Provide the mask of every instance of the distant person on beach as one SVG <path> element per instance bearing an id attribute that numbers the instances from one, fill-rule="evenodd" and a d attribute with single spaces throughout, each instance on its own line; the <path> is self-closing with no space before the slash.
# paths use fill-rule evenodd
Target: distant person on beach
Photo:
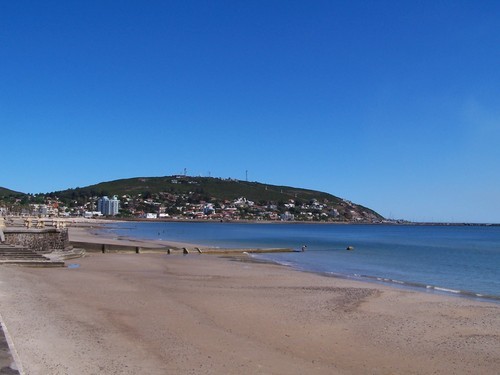
<path id="1" fill-rule="evenodd" d="M 307 249 L 307 245 L 303 245 L 301 249 L 302 253 L 303 252 Z"/>

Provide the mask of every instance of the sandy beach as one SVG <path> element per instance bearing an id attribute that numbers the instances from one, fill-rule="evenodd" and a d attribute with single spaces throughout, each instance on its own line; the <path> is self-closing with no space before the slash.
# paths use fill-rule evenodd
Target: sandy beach
<path id="1" fill-rule="evenodd" d="M 174 255 L 156 254 L 93 254 L 69 261 L 70 267 L 46 269 L 4 266 L 0 268 L 0 312 L 12 338 L 23 374 L 32 374 L 498 374 L 500 366 L 500 305 L 466 299 L 406 290 L 294 271 L 281 266 L 249 262 L 243 257 L 231 258 L 205 254 Z M 76 236 L 91 237 L 88 232 L 79 230 Z"/>
<path id="2" fill-rule="evenodd" d="M 204 247 L 203 245 L 183 242 L 179 242 L 167 240 L 151 240 L 131 239 L 101 232 L 98 230 L 99 226 L 103 224 L 112 225 L 112 222 L 108 220 L 106 223 L 98 223 L 98 225 L 90 225 L 87 223 L 77 223 L 69 227 L 70 240 L 73 242 L 83 242 L 100 244 L 104 243 L 112 245 L 132 246 L 142 247 L 150 249 L 165 249 L 170 248 L 181 249 L 184 247 L 194 248 L 195 247 Z"/>

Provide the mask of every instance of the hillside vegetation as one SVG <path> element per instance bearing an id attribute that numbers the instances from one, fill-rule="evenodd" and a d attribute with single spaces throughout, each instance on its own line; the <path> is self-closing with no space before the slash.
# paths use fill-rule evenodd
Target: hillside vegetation
<path id="1" fill-rule="evenodd" d="M 183 176 L 166 176 L 162 177 L 140 177 L 103 182 L 98 184 L 44 194 L 26 195 L 21 199 L 23 203 L 49 204 L 72 214 L 82 214 L 87 211 L 95 210 L 97 198 L 104 196 L 117 196 L 120 201 L 120 216 L 139 217 L 151 212 L 171 217 L 192 218 L 206 218 L 206 211 L 210 212 L 209 218 L 236 219 L 283 220 L 283 215 L 289 220 L 361 221 L 368 222 L 383 220 L 382 216 L 370 209 L 324 192 L 288 186 L 280 186 L 230 179 Z M 12 191 L 4 189 L 7 193 Z"/>
<path id="2" fill-rule="evenodd" d="M 291 199 L 312 200 L 310 199 L 327 200 L 333 203 L 341 203 L 341 199 L 330 194 L 306 189 L 284 186 L 280 186 L 229 179 L 224 179 L 201 177 L 183 177 L 168 176 L 164 177 L 145 177 L 115 180 L 85 187 L 56 192 L 59 197 L 70 197 L 73 193 L 91 196 L 96 195 L 127 195 L 168 193 L 179 194 L 186 194 L 193 192 L 203 196 L 209 200 L 213 198 L 217 200 L 231 200 L 243 197 L 255 201 L 282 201 Z"/>
<path id="3" fill-rule="evenodd" d="M 25 194 L 20 192 L 15 191 L 2 187 L 0 187 L 0 197 L 3 198 L 17 196 L 21 196 Z"/>

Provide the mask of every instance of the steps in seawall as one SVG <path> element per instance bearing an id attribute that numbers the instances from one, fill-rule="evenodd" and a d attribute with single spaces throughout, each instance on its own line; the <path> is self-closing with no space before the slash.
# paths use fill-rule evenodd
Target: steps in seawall
<path id="1" fill-rule="evenodd" d="M 0 244 L 0 264 L 9 265 L 15 265 L 35 267 L 64 267 L 64 262 L 59 260 L 52 260 L 45 256 L 37 253 L 36 251 L 20 246 L 5 244 Z"/>

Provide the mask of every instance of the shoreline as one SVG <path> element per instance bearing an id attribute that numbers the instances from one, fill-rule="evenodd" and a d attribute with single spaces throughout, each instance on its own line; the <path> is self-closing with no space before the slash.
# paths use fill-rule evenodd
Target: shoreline
<path id="1" fill-rule="evenodd" d="M 179 222 L 200 223 L 241 224 L 274 224 L 278 225 L 287 224 L 340 225 L 373 225 L 416 226 L 500 226 L 500 223 L 490 223 L 460 222 L 414 222 L 403 220 L 398 220 L 378 222 L 358 222 L 354 221 L 350 222 L 332 221 L 327 222 L 323 221 L 302 221 L 292 220 L 288 221 L 274 220 L 248 220 L 244 219 L 238 220 L 227 220 L 197 219 L 187 219 L 159 218 L 155 219 L 137 218 L 122 218 L 118 219 L 96 219 L 98 220 L 103 221 L 138 222 L 147 222 L 151 223 L 160 222 L 168 222 L 172 223 Z M 87 220 L 97 220 L 95 219 L 84 219 Z"/>
<path id="2" fill-rule="evenodd" d="M 70 243 L 84 243 L 113 245 L 119 247 L 120 245 L 128 247 L 143 247 L 150 251 L 158 250 L 159 251 L 164 250 L 165 251 L 170 248 L 173 250 L 180 250 L 184 248 L 195 249 L 199 249 L 200 253 L 211 254 L 241 253 L 248 252 L 258 253 L 277 252 L 292 252 L 292 249 L 284 248 L 240 248 L 228 247 L 228 248 L 209 245 L 203 243 L 180 241 L 174 241 L 166 239 L 154 239 L 131 237 L 124 235 L 116 235 L 104 232 L 103 228 L 112 228 L 112 224 L 120 221 L 113 221 L 109 223 L 101 222 L 95 226 L 90 223 L 83 223 L 87 225 L 74 224 L 68 227 L 70 240 Z"/>
<path id="3" fill-rule="evenodd" d="M 373 276 L 355 276 L 344 274 L 307 270 L 294 267 L 290 265 L 281 263 L 277 261 L 260 258 L 256 257 L 261 254 L 249 254 L 249 260 L 259 263 L 263 263 L 272 264 L 290 269 L 295 272 L 303 272 L 310 273 L 329 278 L 335 278 L 357 282 L 393 288 L 421 293 L 454 298 L 462 298 L 479 302 L 500 304 L 500 296 L 482 294 L 464 290 L 457 290 L 431 285 L 398 280 L 389 279 Z"/>
<path id="4" fill-rule="evenodd" d="M 440 295 L 458 298 L 463 298 L 481 302 L 495 303 L 500 304 L 500 296 L 483 294 L 465 290 L 458 290 L 447 288 L 437 285 L 425 284 L 401 280 L 396 280 L 373 276 L 369 276 L 341 274 L 302 269 L 273 260 L 258 258 L 259 255 L 274 252 L 272 249 L 264 249 L 222 248 L 200 243 L 184 242 L 180 242 L 158 239 L 145 239 L 123 236 L 114 236 L 98 230 L 107 227 L 111 227 L 113 222 L 97 227 L 89 228 L 87 226 L 79 227 L 70 227 L 72 231 L 81 231 L 75 236 L 78 238 L 88 238 L 88 235 L 92 235 L 92 242 L 99 243 L 104 239 L 107 243 L 116 245 L 143 246 L 151 249 L 156 248 L 172 248 L 178 250 L 185 248 L 194 249 L 200 249 L 200 252 L 218 255 L 226 254 L 238 256 L 247 253 L 250 260 L 256 260 L 260 263 L 264 262 L 285 267 L 295 272 L 305 272 L 317 274 L 326 277 L 332 277 L 356 281 L 364 283 L 387 286 L 393 288 L 411 290 L 422 293 Z M 295 251 L 290 249 L 280 249 L 279 252 L 286 250 Z"/>

